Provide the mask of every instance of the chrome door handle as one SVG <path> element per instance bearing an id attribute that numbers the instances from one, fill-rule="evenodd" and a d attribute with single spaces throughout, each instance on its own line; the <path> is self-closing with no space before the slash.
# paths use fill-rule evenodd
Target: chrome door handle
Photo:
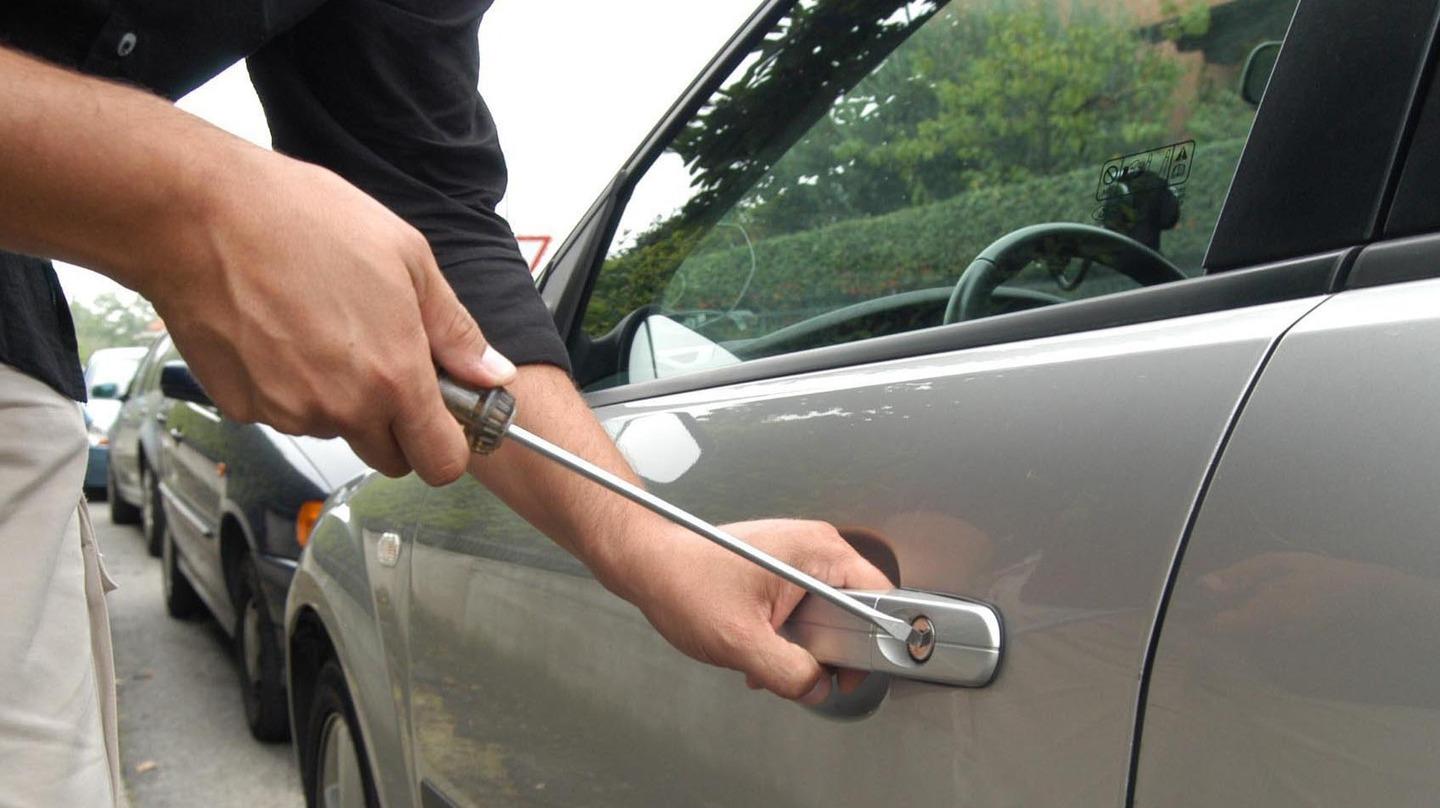
<path id="1" fill-rule="evenodd" d="M 887 673 L 899 677 L 953 686 L 982 687 L 992 682 L 1000 662 L 1002 646 L 1002 624 L 999 612 L 990 605 L 965 599 L 897 588 L 889 591 L 846 591 L 851 595 L 885 613 L 923 629 L 926 623 L 932 629 L 925 644 L 906 644 L 819 598 L 805 597 L 781 629 L 783 635 L 810 651 L 821 662 L 838 667 Z"/>

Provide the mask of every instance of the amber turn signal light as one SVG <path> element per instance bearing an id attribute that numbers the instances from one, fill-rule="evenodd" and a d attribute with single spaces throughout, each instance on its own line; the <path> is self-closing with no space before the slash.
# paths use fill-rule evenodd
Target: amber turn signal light
<path id="1" fill-rule="evenodd" d="M 302 548 L 307 546 L 311 533 L 320 515 L 324 502 L 319 500 L 311 500 L 303 503 L 297 511 L 295 526 L 297 544 Z"/>

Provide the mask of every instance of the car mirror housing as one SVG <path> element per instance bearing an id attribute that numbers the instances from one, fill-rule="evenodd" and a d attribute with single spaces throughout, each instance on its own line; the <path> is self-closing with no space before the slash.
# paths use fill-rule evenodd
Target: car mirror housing
<path id="1" fill-rule="evenodd" d="M 207 406 L 215 406 L 183 361 L 167 362 L 162 368 L 160 380 L 160 388 L 165 397 Z"/>
<path id="2" fill-rule="evenodd" d="M 1257 107 L 1268 85 L 1282 45 L 1281 41 L 1266 41 L 1256 46 L 1247 57 L 1241 76 L 1239 93 L 1243 100 Z"/>

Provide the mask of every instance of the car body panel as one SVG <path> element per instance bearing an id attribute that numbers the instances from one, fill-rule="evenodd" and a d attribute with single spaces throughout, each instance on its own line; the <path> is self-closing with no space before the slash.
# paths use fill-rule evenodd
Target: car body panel
<path id="1" fill-rule="evenodd" d="M 1159 639 L 1141 741 L 1135 805 L 1172 807 L 1235 804 L 1278 806 L 1433 805 L 1440 786 L 1433 750 L 1440 746 L 1440 683 L 1434 668 L 1440 653 L 1440 496 L 1440 432 L 1430 427 L 1440 407 L 1433 347 L 1440 344 L 1440 281 L 1429 280 L 1347 292 L 1330 300 L 1296 326 L 1278 346 L 1236 427 L 1190 537 Z"/>
<path id="2" fill-rule="evenodd" d="M 163 416 L 164 398 L 159 389 L 159 370 L 163 362 L 178 356 L 168 335 L 161 335 L 142 360 L 110 431 L 110 463 L 118 494 L 125 501 L 138 506 L 142 499 L 140 470 L 142 462 L 157 465 L 159 461 L 161 426 L 155 416 Z"/>
<path id="3" fill-rule="evenodd" d="M 286 435 L 261 424 L 261 428 L 272 434 L 278 450 L 287 455 L 298 473 L 306 474 L 317 487 L 332 491 L 367 472 L 368 468 L 355 454 L 346 442 L 302 436 Z"/>
<path id="4" fill-rule="evenodd" d="M 163 457 L 161 493 L 180 568 L 222 626 L 234 627 L 235 613 L 223 568 L 219 527 L 229 474 L 221 460 L 227 429 L 217 410 L 210 406 L 185 401 L 167 400 L 169 404 L 166 427 L 161 436 Z"/>
<path id="5" fill-rule="evenodd" d="M 352 477 L 365 471 L 365 466 L 342 441 L 305 440 L 304 444 L 267 426 L 237 423 L 223 418 L 213 406 L 167 399 L 162 496 L 178 551 L 180 567 L 222 626 L 231 631 L 236 621 L 226 556 L 224 525 L 228 519 L 257 563 L 277 633 L 282 627 L 284 597 L 300 551 L 295 532 L 295 515 L 303 502 L 323 499 L 334 489 L 329 480 Z M 309 454 L 319 448 L 319 461 Z M 329 475 L 317 470 L 324 465 Z"/>
<path id="6" fill-rule="evenodd" d="M 904 587 L 976 598 L 998 605 L 1006 626 L 1005 661 L 994 685 L 974 691 L 894 680 L 875 713 L 853 723 L 829 719 L 745 690 L 738 676 L 698 665 L 667 648 L 635 610 L 584 579 L 578 565 L 468 480 L 429 495 L 411 559 L 410 682 L 417 776 L 454 802 L 624 805 L 703 801 L 707 804 L 827 805 L 885 801 L 896 785 L 885 778 L 834 777 L 838 770 L 937 772 L 905 783 L 913 803 L 1115 805 L 1124 795 L 1138 678 L 1159 598 L 1203 479 L 1255 372 L 1279 335 L 1319 301 L 1312 299 L 774 380 L 602 408 L 598 414 L 641 475 L 652 475 L 651 490 L 718 522 L 781 514 L 825 518 L 851 536 L 892 552 Z M 675 415 L 690 430 L 690 444 L 674 439 Z M 651 423 L 661 425 L 661 440 L 645 438 Z"/>
<path id="7" fill-rule="evenodd" d="M 108 445 L 102 446 L 91 445 L 88 450 L 86 470 L 83 485 L 86 491 L 104 491 L 109 469 L 109 450 Z"/>
<path id="8" fill-rule="evenodd" d="M 317 524 L 290 587 L 284 624 L 292 638 L 302 617 L 318 620 L 344 671 L 382 803 L 387 806 L 419 805 L 411 778 L 409 722 L 404 718 L 410 709 L 407 663 L 409 642 L 405 635 L 410 583 L 408 568 L 411 553 L 402 551 L 393 567 L 377 561 L 376 545 L 387 532 L 409 547 L 430 489 L 416 476 L 393 480 L 374 473 L 341 487 L 329 501 L 325 512 Z M 296 711 L 294 687 L 290 688 L 292 727 L 303 729 L 304 714 Z M 293 684 L 294 648 L 286 655 Z"/>

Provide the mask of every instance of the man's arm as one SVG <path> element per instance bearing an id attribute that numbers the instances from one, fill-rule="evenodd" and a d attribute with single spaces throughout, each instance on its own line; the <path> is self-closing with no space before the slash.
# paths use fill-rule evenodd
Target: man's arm
<path id="1" fill-rule="evenodd" d="M 471 459 L 460 429 L 440 403 L 431 356 L 460 381 L 480 387 L 508 383 L 521 403 L 521 423 L 619 474 L 632 474 L 561 369 L 529 364 L 519 373 L 481 366 L 487 343 L 438 270 L 424 238 L 378 203 L 328 171 L 256 148 L 140 92 L 69 73 L 0 49 L 0 247 L 75 261 L 105 272 L 150 297 L 206 390 L 229 417 L 264 422 L 291 433 L 344 436 L 370 465 L 392 475 L 414 468 L 430 483 L 451 482 L 467 466 L 514 509 L 588 565 L 604 585 L 637 605 L 668 641 L 697 659 L 743 671 L 751 684 L 790 698 L 823 699 L 822 669 L 809 654 L 774 632 L 802 596 L 799 589 L 515 446 L 504 447 L 490 459 Z M 737 535 L 833 584 L 883 589 L 889 583 L 822 522 L 772 521 L 730 526 Z"/>
<path id="2" fill-rule="evenodd" d="M 471 472 L 516 511 L 587 565 L 605 587 L 639 607 L 655 628 L 678 649 L 698 660 L 744 672 L 748 683 L 787 698 L 816 702 L 828 694 L 828 678 L 809 652 L 779 636 L 777 630 L 803 596 L 803 591 L 700 537 L 513 443 L 503 443 L 493 455 L 472 459 Z M 525 365 L 509 389 L 516 394 L 518 424 L 638 484 L 626 461 L 585 405 L 565 373 L 549 365 Z M 770 520 L 727 525 L 731 533 L 835 586 L 885 590 L 892 585 L 880 571 L 860 557 L 828 523 L 800 520 Z M 859 682 L 856 672 L 843 672 L 842 688 Z"/>
<path id="3" fill-rule="evenodd" d="M 269 119 L 276 149 L 331 166 L 422 230 L 460 298 L 494 343 L 523 366 L 512 388 L 518 399 L 521 423 L 617 474 L 634 476 L 560 367 L 568 358 L 506 224 L 493 210 L 505 190 L 505 170 L 494 124 L 476 89 L 479 78 L 478 28 L 486 4 L 467 0 L 429 0 L 421 7 L 396 0 L 333 0 L 247 59 L 251 77 Z M 806 696 L 819 679 L 821 669 L 807 652 L 781 639 L 774 630 L 800 598 L 799 590 L 603 489 L 518 447 L 506 446 L 493 458 L 472 460 L 471 469 L 511 507 L 584 562 L 604 585 L 637 605 L 669 641 L 696 658 L 746 671 L 752 683 L 791 697 Z M 839 583 L 884 588 L 887 581 L 849 549 L 830 526 L 811 522 L 775 522 L 731 528 L 775 554 Z"/>
<path id="4" fill-rule="evenodd" d="M 514 366 L 493 350 L 440 273 L 423 235 L 332 172 L 253 146 L 140 91 L 75 74 L 0 48 L 0 248 L 74 261 L 105 273 L 150 298 L 210 396 L 232 419 L 266 422 L 286 432 L 346 437 L 368 465 L 395 476 L 413 469 L 431 484 L 448 483 L 463 473 L 470 454 L 438 394 L 433 359 L 458 379 L 476 386 L 502 385 L 514 377 Z"/>

